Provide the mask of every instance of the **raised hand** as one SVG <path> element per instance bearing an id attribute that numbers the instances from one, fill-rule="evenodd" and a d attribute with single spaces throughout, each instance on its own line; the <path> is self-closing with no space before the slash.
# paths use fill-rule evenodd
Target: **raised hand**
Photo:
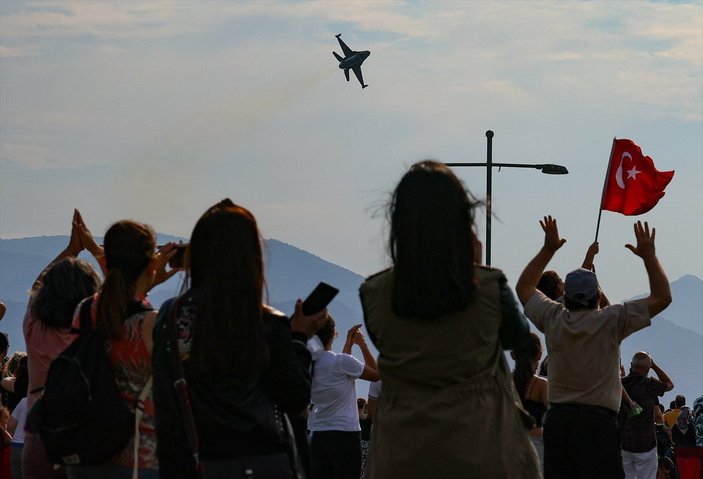
<path id="1" fill-rule="evenodd" d="M 324 325 L 327 320 L 327 310 L 326 308 L 316 313 L 306 317 L 303 313 L 302 304 L 302 299 L 297 299 L 295 307 L 295 311 L 290 321 L 291 331 L 303 333 L 307 338 L 311 338 Z"/>
<path id="2" fill-rule="evenodd" d="M 79 229 L 78 222 L 80 218 L 80 214 L 77 209 L 74 209 L 72 220 L 72 225 L 70 237 L 69 242 L 66 248 L 66 251 L 70 256 L 77 257 L 79 253 L 84 249 L 83 245 L 81 241 Z"/>
<path id="3" fill-rule="evenodd" d="M 176 248 L 175 243 L 171 242 L 162 246 L 155 255 L 152 265 L 153 269 L 153 278 L 151 288 L 166 281 L 178 272 L 182 270 L 182 268 L 172 268 L 167 271 L 166 266 L 171 258 L 176 254 Z"/>
<path id="4" fill-rule="evenodd" d="M 557 226 L 557 221 L 550 216 L 546 216 L 539 222 L 545 234 L 544 245 L 543 247 L 551 251 L 557 251 L 566 241 L 566 239 L 560 239 Z"/>
<path id="5" fill-rule="evenodd" d="M 590 270 L 595 272 L 594 261 L 595 256 L 599 253 L 599 243 L 595 240 L 588 248 L 582 266 L 582 268 Z"/>
<path id="6" fill-rule="evenodd" d="M 103 256 L 103 249 L 96 243 L 94 238 L 84 221 L 81 214 L 78 210 L 75 210 L 74 217 L 74 227 L 80 239 L 82 247 L 90 252 L 96 259 L 101 256 Z"/>
<path id="7" fill-rule="evenodd" d="M 357 334 L 361 334 L 360 331 L 362 324 L 357 324 L 352 327 L 347 333 L 347 340 L 346 338 L 347 343 L 352 344 L 356 344 L 354 340 L 354 339 Z"/>
<path id="8" fill-rule="evenodd" d="M 636 241 L 636 247 L 631 244 L 627 244 L 624 246 L 636 255 L 642 258 L 655 255 L 655 237 L 656 229 L 652 228 L 650 233 L 649 225 L 646 221 L 643 226 L 641 221 L 634 224 L 634 230 Z"/>
<path id="9" fill-rule="evenodd" d="M 365 337 L 363 333 L 360 329 L 357 329 L 355 334 L 352 336 L 352 340 L 353 344 L 355 344 L 359 346 L 365 345 L 366 341 Z"/>

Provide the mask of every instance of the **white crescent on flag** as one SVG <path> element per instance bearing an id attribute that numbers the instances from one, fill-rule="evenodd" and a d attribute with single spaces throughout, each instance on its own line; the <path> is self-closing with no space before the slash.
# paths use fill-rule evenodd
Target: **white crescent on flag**
<path id="1" fill-rule="evenodd" d="M 625 189 L 625 185 L 622 174 L 623 168 L 624 159 L 628 157 L 631 162 L 633 158 L 629 152 L 623 152 L 621 156 L 621 160 L 615 175 L 617 184 L 620 189 Z"/>

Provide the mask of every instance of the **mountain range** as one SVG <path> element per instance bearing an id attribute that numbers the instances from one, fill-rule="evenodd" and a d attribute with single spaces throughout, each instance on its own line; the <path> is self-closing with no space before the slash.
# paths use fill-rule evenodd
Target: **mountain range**
<path id="1" fill-rule="evenodd" d="M 674 390 L 666 394 L 662 400 L 666 407 L 676 394 L 684 394 L 690 403 L 703 393 L 703 376 L 700 371 L 703 360 L 703 280 L 695 276 L 685 275 L 671 283 L 673 302 L 668 308 L 652 321 L 652 326 L 634 334 L 623 341 L 621 349 L 622 362 L 627 369 L 632 354 L 641 350 L 648 351 L 657 363 L 668 373 L 675 385 Z M 334 346 L 335 351 L 341 350 L 346 331 L 354 325 L 364 323 L 358 293 L 363 277 L 294 246 L 269 238 L 265 242 L 264 255 L 267 281 L 266 286 L 268 303 L 287 314 L 292 313 L 297 298 L 304 298 L 321 280 L 335 286 L 341 291 L 329 306 L 329 313 L 335 318 L 340 336 Z M 10 351 L 24 351 L 25 347 L 22 331 L 22 321 L 27 305 L 29 287 L 40 272 L 68 242 L 68 236 L 44 236 L 18 239 L 0 239 L 0 298 L 7 306 L 8 310 L 0 325 L 0 331 L 7 333 L 10 340 Z M 183 275 L 179 274 L 150 292 L 149 299 L 156 308 L 167 299 L 178 294 L 183 285 Z M 184 240 L 177 237 L 159 234 L 158 243 Z M 364 381 L 357 381 L 358 395 L 365 395 L 369 384 Z M 86 252 L 79 257 L 92 261 Z M 361 359 L 358 349 L 354 348 L 355 355 Z"/>

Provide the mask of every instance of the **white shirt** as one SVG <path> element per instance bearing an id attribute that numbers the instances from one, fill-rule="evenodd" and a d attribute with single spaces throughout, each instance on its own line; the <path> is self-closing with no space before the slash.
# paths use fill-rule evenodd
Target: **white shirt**
<path id="1" fill-rule="evenodd" d="M 16 406 L 12 413 L 12 417 L 17 421 L 17 425 L 14 433 L 12 439 L 12 443 L 19 444 L 24 444 L 24 432 L 27 413 L 27 397 L 21 399 L 19 403 Z"/>
<path id="2" fill-rule="evenodd" d="M 528 301 L 524 308 L 525 314 L 540 331 L 544 333 L 549 357 L 549 375 L 548 398 L 550 403 L 573 403 L 600 406 L 617 412 L 620 408 L 622 387 L 619 373 L 620 356 L 619 351 L 621 341 L 631 334 L 651 324 L 646 298 L 609 306 L 602 308 L 569 311 L 560 303 L 551 300 L 538 291 Z"/>
<path id="3" fill-rule="evenodd" d="M 314 431 L 360 431 L 355 384 L 355 380 L 360 377 L 364 369 L 364 364 L 351 355 L 329 351 L 324 351 L 314 363 L 311 398 L 313 405 L 313 413 L 309 422 L 309 430 Z"/>
<path id="4" fill-rule="evenodd" d="M 378 380 L 379 381 L 373 382 L 371 383 L 369 387 L 368 394 L 368 399 L 376 399 L 376 400 L 380 397 L 382 381 Z"/>

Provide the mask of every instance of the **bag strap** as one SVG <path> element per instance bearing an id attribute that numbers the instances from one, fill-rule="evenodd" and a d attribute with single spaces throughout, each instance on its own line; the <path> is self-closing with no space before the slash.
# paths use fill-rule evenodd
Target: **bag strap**
<path id="1" fill-rule="evenodd" d="M 202 467 L 199 458 L 199 441 L 198 434 L 193 414 L 192 407 L 188 391 L 188 386 L 186 381 L 182 362 L 180 358 L 177 333 L 178 328 L 177 323 L 177 314 L 178 308 L 183 297 L 181 296 L 174 301 L 171 328 L 172 356 L 171 354 L 174 377 L 174 388 L 181 412 L 182 417 L 187 438 L 195 463 L 197 477 L 202 478 Z"/>
<path id="2" fill-rule="evenodd" d="M 79 318 L 78 328 L 72 326 L 70 332 L 73 334 L 89 334 L 94 331 L 92 319 L 93 313 L 93 304 L 95 295 L 81 301 L 78 306 Z"/>
<path id="3" fill-rule="evenodd" d="M 138 479 L 138 472 L 140 439 L 139 426 L 144 413 L 144 402 L 151 390 L 153 381 L 153 375 L 150 375 L 138 398 L 135 409 L 135 429 L 133 459 L 133 472 L 132 479 Z"/>

